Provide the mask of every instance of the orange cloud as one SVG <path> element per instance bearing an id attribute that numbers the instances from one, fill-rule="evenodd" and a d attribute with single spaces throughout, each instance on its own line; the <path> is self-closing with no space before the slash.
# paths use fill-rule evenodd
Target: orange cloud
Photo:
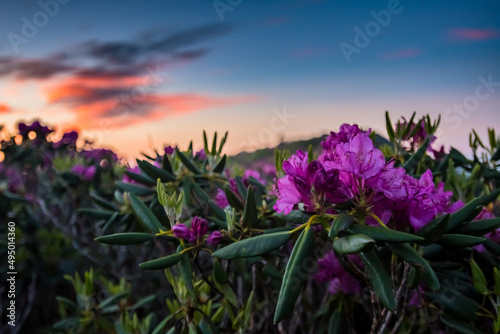
<path id="1" fill-rule="evenodd" d="M 134 124 L 162 119 L 173 115 L 190 113 L 218 107 L 222 107 L 255 101 L 256 97 L 249 96 L 227 97 L 217 97 L 196 93 L 158 94 L 153 86 L 149 87 L 143 84 L 138 86 L 128 85 L 121 81 L 117 86 L 115 78 L 107 80 L 101 77 L 98 81 L 89 81 L 98 85 L 92 85 L 86 80 L 79 80 L 73 77 L 68 79 L 57 85 L 50 86 L 44 90 L 48 104 L 61 104 L 68 108 L 75 116 L 75 122 L 82 129 L 91 129 L 107 127 L 123 127 Z M 130 77 L 128 83 L 138 82 L 135 78 Z M 144 77 L 140 82 L 144 84 Z M 143 90 L 137 89 L 143 86 Z"/>
<path id="2" fill-rule="evenodd" d="M 11 111 L 11 107 L 6 104 L 2 103 L 0 103 L 0 113 L 7 113 Z"/>

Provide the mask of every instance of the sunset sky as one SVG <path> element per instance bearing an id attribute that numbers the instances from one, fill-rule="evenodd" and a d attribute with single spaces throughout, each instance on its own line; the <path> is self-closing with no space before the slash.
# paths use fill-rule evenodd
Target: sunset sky
<path id="1" fill-rule="evenodd" d="M 160 149 L 164 144 L 177 144 L 184 148 L 191 138 L 198 149 L 202 144 L 202 131 L 230 131 L 226 152 L 231 153 L 276 145 L 281 140 L 305 139 L 335 130 L 344 122 L 355 123 L 385 134 L 384 111 L 389 110 L 394 120 L 401 115 L 409 117 L 414 110 L 419 114 L 443 115 L 440 141 L 463 149 L 467 147 L 469 131 L 474 128 L 484 135 L 487 127 L 500 125 L 500 2 L 453 0 L 437 1 L 409 0 L 393 1 L 331 1 L 297 0 L 258 1 L 240 0 L 138 1 L 20 0 L 2 4 L 0 16 L 0 122 L 12 130 L 19 120 L 30 121 L 35 117 L 62 130 L 76 128 L 99 145 L 117 150 L 121 155 L 131 158 L 153 146 Z"/>

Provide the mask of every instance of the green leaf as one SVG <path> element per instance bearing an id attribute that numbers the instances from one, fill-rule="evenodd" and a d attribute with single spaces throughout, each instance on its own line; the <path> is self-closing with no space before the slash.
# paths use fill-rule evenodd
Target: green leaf
<path id="1" fill-rule="evenodd" d="M 470 265 L 473 278 L 474 286 L 478 292 L 484 295 L 486 295 L 490 294 L 490 293 L 487 286 L 487 282 L 484 274 L 480 268 L 475 261 L 471 257 L 470 261 Z"/>
<path id="2" fill-rule="evenodd" d="M 220 285 L 220 289 L 224 296 L 234 307 L 239 308 L 239 305 L 236 294 L 235 295 L 234 291 L 228 283 L 223 283 L 225 284 Z"/>
<path id="3" fill-rule="evenodd" d="M 127 310 L 135 310 L 143 307 L 152 302 L 157 298 L 155 294 L 153 294 L 142 298 L 130 307 L 127 307 Z"/>
<path id="4" fill-rule="evenodd" d="M 141 170 L 143 172 L 154 180 L 156 180 L 160 178 L 162 182 L 166 183 L 167 182 L 175 181 L 176 177 L 167 171 L 161 168 L 159 168 L 153 165 L 148 162 L 140 160 L 137 160 L 138 165 Z"/>
<path id="5" fill-rule="evenodd" d="M 147 228 L 156 233 L 160 232 L 161 225 L 158 219 L 148 207 L 138 198 L 132 193 L 130 193 L 130 202 L 132 210 L 135 215 L 140 222 L 144 224 Z"/>
<path id="6" fill-rule="evenodd" d="M 116 211 L 117 209 L 113 203 L 95 193 L 91 193 L 90 195 L 93 201 L 98 205 L 104 209 Z"/>
<path id="7" fill-rule="evenodd" d="M 68 332 L 72 330 L 76 332 L 80 327 L 81 322 L 79 317 L 73 316 L 75 317 L 69 317 L 61 320 L 55 323 L 53 326 L 54 329 L 59 330 L 66 332 Z"/>
<path id="8" fill-rule="evenodd" d="M 207 154 L 215 155 L 217 150 L 217 132 L 215 132 L 214 135 L 212 145 L 212 149 L 209 153 L 208 151 Z"/>
<path id="9" fill-rule="evenodd" d="M 240 200 L 237 196 L 231 189 L 230 187 L 226 185 L 224 188 L 224 191 L 229 204 L 236 210 L 238 211 L 242 211 L 244 208 L 244 207 Z"/>
<path id="10" fill-rule="evenodd" d="M 227 157 L 225 153 L 222 158 L 217 163 L 214 167 L 212 171 L 214 173 L 221 173 L 224 169 L 226 163 Z"/>
<path id="11" fill-rule="evenodd" d="M 418 231 L 416 235 L 423 237 L 427 239 L 429 244 L 435 243 L 443 234 L 446 230 L 448 226 L 450 215 L 446 214 L 447 215 L 437 217 L 432 221 L 427 224 Z"/>
<path id="12" fill-rule="evenodd" d="M 253 188 L 250 184 L 248 187 L 246 199 L 245 206 L 242 217 L 242 223 L 243 227 L 251 228 L 257 225 L 258 219 L 257 207 L 256 206 Z"/>
<path id="13" fill-rule="evenodd" d="M 444 246 L 455 247 L 469 247 L 477 245 L 482 243 L 487 240 L 486 238 L 466 235 L 462 234 L 444 234 L 437 242 L 437 243 Z"/>
<path id="14" fill-rule="evenodd" d="M 274 318 L 274 323 L 278 323 L 290 314 L 294 307 L 296 300 L 300 293 L 304 280 L 308 276 L 307 269 L 303 267 L 306 263 L 306 260 L 312 258 L 314 247 L 314 232 L 308 225 L 302 232 L 295 245 L 291 254 L 284 273 L 283 280 L 279 295 Z"/>
<path id="15" fill-rule="evenodd" d="M 123 245 L 136 244 L 146 242 L 154 239 L 156 235 L 147 233 L 139 233 L 132 232 L 128 233 L 119 233 L 98 237 L 93 240 L 102 243 L 117 245 Z"/>
<path id="16" fill-rule="evenodd" d="M 500 146 L 492 156 L 491 159 L 492 161 L 496 161 L 500 160 Z"/>
<path id="17" fill-rule="evenodd" d="M 494 287 L 494 291 L 497 296 L 500 296 L 500 272 L 498 268 L 496 267 L 493 268 L 494 272 L 494 281 L 495 285 Z"/>
<path id="18" fill-rule="evenodd" d="M 140 268 L 141 268 L 145 270 L 154 270 L 165 269 L 170 267 L 178 263 L 182 258 L 183 257 L 183 253 L 174 253 L 176 254 L 169 255 L 164 257 L 149 261 L 145 262 L 139 264 Z"/>
<path id="19" fill-rule="evenodd" d="M 224 146 L 224 145 L 226 142 L 228 135 L 228 133 L 227 130 L 224 136 L 221 140 L 219 146 L 219 148 L 217 152 L 217 155 L 220 155 Z"/>
<path id="20" fill-rule="evenodd" d="M 449 315 L 443 314 L 445 315 L 440 316 L 441 321 L 448 327 L 458 332 L 458 333 L 467 334 L 480 334 L 484 333 L 480 331 L 470 324 L 464 321 L 458 319 Z"/>
<path id="21" fill-rule="evenodd" d="M 358 253 L 364 251 L 372 249 L 376 242 L 371 238 L 363 234 L 354 234 L 352 235 L 348 235 L 343 237 L 337 238 L 333 241 L 333 247 L 335 251 L 343 255 L 348 254 Z"/>
<path id="22" fill-rule="evenodd" d="M 226 216 L 225 211 L 218 206 L 213 201 L 209 200 L 208 203 L 209 206 L 212 212 L 219 220 L 225 224 L 225 226 L 221 226 L 225 229 L 227 229 Z"/>
<path id="23" fill-rule="evenodd" d="M 282 232 L 266 234 L 263 234 L 259 236 L 245 239 L 229 245 L 214 252 L 213 256 L 224 259 L 231 259 L 243 257 L 252 257 L 268 253 L 284 244 L 290 239 L 292 235 L 290 232 L 286 231 L 287 232 Z"/>
<path id="24" fill-rule="evenodd" d="M 448 225 L 447 231 L 456 228 L 464 223 L 468 220 L 472 220 L 476 217 L 470 217 L 475 211 L 478 206 L 485 205 L 492 201 L 496 199 L 500 193 L 500 188 L 491 193 L 480 197 L 476 197 L 476 198 L 472 200 L 459 210 L 451 215 Z"/>
<path id="25" fill-rule="evenodd" d="M 369 252 L 364 252 L 358 253 L 364 263 L 367 274 L 381 302 L 385 307 L 391 311 L 393 311 L 396 306 L 390 278 L 379 257 L 375 249 L 373 249 Z"/>
<path id="26" fill-rule="evenodd" d="M 97 306 L 97 309 L 103 308 L 111 305 L 114 304 L 120 300 L 123 299 L 129 295 L 129 293 L 128 291 L 124 291 L 122 292 L 111 296 L 107 298 L 103 301 Z"/>
<path id="27" fill-rule="evenodd" d="M 205 130 L 203 130 L 203 137 L 204 149 L 206 153 L 206 154 L 210 154 L 210 152 L 208 146 L 208 142 L 207 135 Z"/>
<path id="28" fill-rule="evenodd" d="M 163 170 L 167 171 L 175 177 L 169 158 L 166 153 L 165 155 L 164 153 L 162 160 L 162 166 Z"/>
<path id="29" fill-rule="evenodd" d="M 432 290 L 437 290 L 441 287 L 438 279 L 434 271 L 423 257 L 412 247 L 408 244 L 388 244 L 388 247 L 396 254 L 408 262 L 415 266 L 418 270 L 422 272 L 423 278 L 428 287 Z"/>
<path id="30" fill-rule="evenodd" d="M 410 119 L 407 123 L 406 128 L 405 128 L 403 133 L 401 137 L 404 138 L 408 138 L 408 134 L 409 135 L 412 128 L 413 122 L 416 115 L 416 111 L 415 113 L 414 111 Z M 415 127 L 414 125 L 414 129 L 418 129 L 418 123 Z"/>
<path id="31" fill-rule="evenodd" d="M 150 195 L 155 193 L 157 192 L 153 189 L 143 187 L 131 184 L 118 181 L 115 181 L 115 185 L 122 191 L 125 192 L 129 192 L 134 194 L 138 196 L 145 196 Z"/>
<path id="32" fill-rule="evenodd" d="M 333 312 L 332 316 L 330 318 L 328 329 L 328 334 L 341 334 L 348 333 L 348 328 L 346 322 L 346 316 L 343 311 L 342 309 L 337 309 L 337 310 Z"/>
<path id="33" fill-rule="evenodd" d="M 456 230 L 457 233 L 470 235 L 475 236 L 482 236 L 500 227 L 500 218 L 493 218 L 495 219 L 490 219 L 475 221 L 473 221 L 466 225 Z"/>
<path id="34" fill-rule="evenodd" d="M 151 334 L 160 334 L 168 322 L 169 321 L 173 318 L 174 314 L 170 314 L 157 325 Z M 175 330 L 175 327 L 172 328 Z"/>
<path id="35" fill-rule="evenodd" d="M 76 210 L 84 215 L 85 215 L 91 218 L 98 219 L 109 219 L 115 212 L 116 211 L 104 210 L 98 210 L 90 208 L 80 208 Z"/>
<path id="36" fill-rule="evenodd" d="M 213 272 L 215 279 L 215 280 L 218 284 L 222 284 L 230 282 L 229 281 L 226 273 L 222 267 L 219 260 L 217 259 L 215 259 L 213 265 Z"/>
<path id="37" fill-rule="evenodd" d="M 386 127 L 387 131 L 390 141 L 394 141 L 395 139 L 395 135 L 393 125 L 388 111 L 385 112 L 386 123 Z"/>
<path id="38" fill-rule="evenodd" d="M 191 162 L 189 158 L 185 156 L 182 152 L 181 153 L 177 147 L 176 149 L 176 154 L 179 158 L 185 167 L 189 170 L 195 174 L 201 174 L 200 170 Z"/>
<path id="39" fill-rule="evenodd" d="M 384 228 L 375 226 L 364 225 L 358 224 L 354 224 L 351 228 L 351 232 L 358 234 L 363 234 L 379 242 L 403 243 L 408 242 L 416 242 L 420 241 L 425 240 L 423 237 L 402 232 Z"/>
<path id="40" fill-rule="evenodd" d="M 354 219 L 351 215 L 347 214 L 341 214 L 334 219 L 329 232 L 329 237 L 333 240 L 337 235 L 340 231 L 349 229 L 353 223 Z M 294 212 L 293 210 L 292 213 Z"/>
<path id="41" fill-rule="evenodd" d="M 151 186 L 156 185 L 156 182 L 154 180 L 147 176 L 141 174 L 137 174 L 130 171 L 125 171 L 124 174 L 126 174 L 129 178 L 133 180 L 141 183 L 145 185 L 149 185 Z"/>
<path id="42" fill-rule="evenodd" d="M 408 173 L 413 172 L 418 164 L 423 158 L 425 155 L 430 142 L 430 137 L 428 137 L 421 146 L 408 160 L 404 165 L 403 167 Z"/>
<path id="43" fill-rule="evenodd" d="M 450 152 L 449 154 L 454 162 L 459 166 L 467 165 L 470 163 L 468 159 L 459 151 L 452 147 L 450 148 Z"/>

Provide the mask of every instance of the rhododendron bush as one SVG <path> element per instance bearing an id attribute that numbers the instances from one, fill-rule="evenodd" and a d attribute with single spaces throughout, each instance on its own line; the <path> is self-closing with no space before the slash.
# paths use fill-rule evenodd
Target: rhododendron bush
<path id="1" fill-rule="evenodd" d="M 168 146 L 136 161 L 136 166 L 126 166 L 110 151 L 76 147 L 77 133 L 67 133 L 58 144 L 41 141 L 48 131 L 22 144 L 34 151 L 42 145 L 50 146 L 40 158 L 38 166 L 47 165 L 52 179 L 67 180 L 59 186 L 72 193 L 79 186 L 80 200 L 65 198 L 54 201 L 75 208 L 88 227 L 82 234 L 82 240 L 92 237 L 97 241 L 93 246 L 79 240 L 80 236 L 58 227 L 60 232 L 81 248 L 99 250 L 102 260 L 89 259 L 81 269 L 73 268 L 66 281 L 75 292 L 59 296 L 59 320 L 54 325 L 55 330 L 78 333 L 239 333 L 254 332 L 277 333 L 467 333 L 500 332 L 500 220 L 499 216 L 500 140 L 490 128 L 487 143 L 474 132 L 470 136 L 471 152 L 465 155 L 453 148 L 438 147 L 435 134 L 440 122 L 425 116 L 419 120 L 402 118 L 394 124 L 386 113 L 387 137 L 354 124 L 345 124 L 324 138 L 320 147 L 307 147 L 292 153 L 275 149 L 276 165 L 243 170 L 222 152 L 228 133 L 218 141 L 217 132 L 211 141 L 203 133 L 203 148 L 195 151 L 192 144 L 186 149 Z M 60 215 L 38 197 L 40 192 L 25 189 L 14 165 L 18 145 L 11 143 L 1 145 L 6 157 L 0 171 L 5 180 L 0 191 L 8 215 L 23 215 L 39 205 L 46 205 L 40 215 Z M 33 130 L 24 125 L 18 129 L 22 134 Z M 64 168 L 56 159 L 65 155 Z M 78 185 L 69 190 L 70 179 Z M 72 147 L 61 154 L 63 145 Z"/>

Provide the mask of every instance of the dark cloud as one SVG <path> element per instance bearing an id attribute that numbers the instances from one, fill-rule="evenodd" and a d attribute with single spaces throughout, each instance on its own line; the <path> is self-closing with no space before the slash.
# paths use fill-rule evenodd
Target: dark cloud
<path id="1" fill-rule="evenodd" d="M 212 24 L 176 32 L 166 31 L 147 34 L 143 34 L 136 38 L 129 41 L 114 41 L 110 42 L 90 41 L 79 44 L 67 51 L 55 53 L 45 58 L 29 59 L 10 57 L 0 58 L 0 76 L 13 75 L 20 79 L 48 79 L 61 74 L 69 74 L 83 77 L 100 76 L 116 78 L 133 75 L 142 75 L 149 64 L 156 63 L 167 64 L 175 60 L 193 61 L 202 57 L 208 53 L 208 49 L 203 47 L 193 48 L 194 45 L 227 33 L 231 30 L 229 26 L 222 24 Z M 93 65 L 89 66 L 82 66 L 86 61 L 90 60 Z"/>
<path id="2" fill-rule="evenodd" d="M 19 79 L 46 79 L 62 73 L 66 73 L 72 71 L 75 67 L 64 64 L 58 57 L 50 57 L 43 59 L 21 59 L 10 57 L 6 57 L 4 58 L 0 58 L 0 76 L 10 75 L 14 75 Z"/>

